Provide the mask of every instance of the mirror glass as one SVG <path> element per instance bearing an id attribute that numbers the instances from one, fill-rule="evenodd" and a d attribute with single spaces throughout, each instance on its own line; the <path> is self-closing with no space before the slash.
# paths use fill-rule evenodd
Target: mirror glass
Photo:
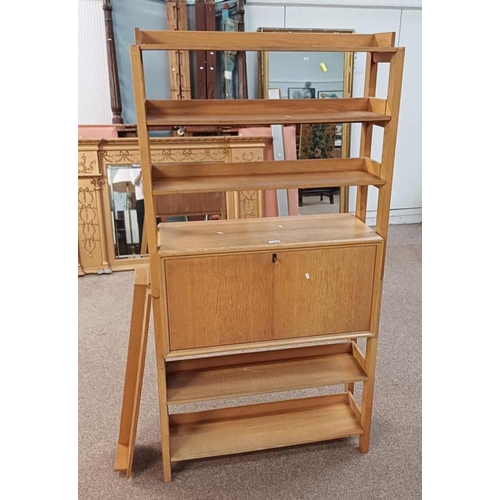
<path id="1" fill-rule="evenodd" d="M 144 200 L 142 186 L 141 170 L 140 165 L 133 164 L 129 165 L 107 165 L 108 189 L 110 200 L 113 240 L 116 259 L 140 257 L 147 252 L 141 252 L 142 237 L 144 222 Z"/>
<path id="2" fill-rule="evenodd" d="M 267 88 L 280 88 L 282 99 L 307 98 L 341 98 L 343 94 L 344 53 L 302 52 L 268 52 L 268 75 Z"/>
<path id="3" fill-rule="evenodd" d="M 269 89 L 280 89 L 281 99 L 334 99 L 352 96 L 353 53 L 333 52 L 260 52 L 259 57 L 259 98 L 267 98 Z M 296 124 L 296 143 L 297 159 L 346 158 L 350 156 L 350 124 L 334 123 L 330 124 Z M 313 189 L 299 189 L 299 210 L 300 214 L 348 212 L 348 188 L 331 186 L 326 186 Z M 337 30 L 270 28 L 260 28 L 256 31 L 273 32 L 317 32 L 350 33 L 354 30 Z"/>
<path id="4" fill-rule="evenodd" d="M 115 258 L 121 259 L 148 257 L 147 239 L 144 227 L 144 198 L 140 164 L 116 165 L 106 165 L 110 210 L 111 229 Z M 207 193 L 197 193 L 162 195 L 154 196 L 155 208 L 157 215 L 156 223 L 167 222 L 186 222 L 227 218 L 226 197 L 225 192 L 211 192 Z"/>

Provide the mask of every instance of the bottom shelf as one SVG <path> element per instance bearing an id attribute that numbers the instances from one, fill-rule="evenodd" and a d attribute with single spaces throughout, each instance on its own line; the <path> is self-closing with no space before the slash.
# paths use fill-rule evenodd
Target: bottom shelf
<path id="1" fill-rule="evenodd" d="M 334 395 L 214 410 L 172 415 L 170 431 L 171 461 L 178 461 L 246 452 L 335 439 L 363 434 L 359 411 L 350 393 L 343 393 Z"/>

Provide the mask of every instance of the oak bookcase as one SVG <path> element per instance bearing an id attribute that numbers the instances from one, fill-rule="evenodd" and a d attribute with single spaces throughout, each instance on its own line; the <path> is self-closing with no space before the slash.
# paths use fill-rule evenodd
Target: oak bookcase
<path id="1" fill-rule="evenodd" d="M 136 31 L 136 44 L 130 47 L 141 163 L 144 179 L 146 223 L 149 252 L 150 294 L 153 306 L 164 480 L 170 482 L 172 462 L 328 440 L 358 435 L 361 453 L 369 449 L 381 298 L 403 68 L 404 49 L 394 47 L 395 33 L 360 34 L 236 32 Z M 324 100 L 147 100 L 142 55 L 148 50 L 281 51 L 345 51 L 366 53 L 364 97 Z M 361 123 L 360 153 L 358 158 L 233 163 L 152 164 L 149 132 L 164 127 L 198 125 L 281 125 L 289 123 Z M 324 215 L 156 224 L 154 196 L 181 193 L 318 187 L 323 186 L 357 186 L 355 214 Z M 170 412 L 175 405 L 317 387 L 342 384 L 344 393 L 184 413 Z M 365 225 L 369 185 L 378 188 L 376 228 Z M 390 65 L 387 98 L 375 98 L 378 64 Z M 384 128 L 381 162 L 371 159 L 372 133 L 375 126 Z M 363 384 L 360 406 L 353 396 L 355 382 Z M 365 353 L 358 346 L 357 339 L 366 338 Z"/>

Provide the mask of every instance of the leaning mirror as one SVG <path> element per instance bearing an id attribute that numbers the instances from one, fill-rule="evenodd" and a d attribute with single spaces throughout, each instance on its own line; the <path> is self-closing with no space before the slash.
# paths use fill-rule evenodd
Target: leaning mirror
<path id="1" fill-rule="evenodd" d="M 107 165 L 107 174 L 111 221 L 113 244 L 115 257 L 119 259 L 139 257 L 147 253 L 143 244 L 144 208 L 144 202 L 142 192 L 142 183 L 139 176 L 141 172 L 140 165 L 132 164 L 130 165 Z"/>
<path id="2" fill-rule="evenodd" d="M 306 98 L 323 99 L 352 97 L 353 63 L 353 52 L 260 52 L 258 56 L 259 64 L 259 98 L 267 98 L 269 89 L 279 89 L 282 99 Z M 332 158 L 347 158 L 350 154 L 350 124 L 337 124 L 296 124 L 296 135 L 297 157 L 301 159 Z M 344 212 L 348 211 L 348 187 L 325 186 L 313 189 L 299 189 L 299 213 L 303 213 Z M 355 30 L 276 28 L 257 28 L 258 32 L 314 32 L 351 33 Z M 304 198 L 313 197 L 322 203 L 312 207 Z M 338 200 L 335 207 L 334 199 Z"/>

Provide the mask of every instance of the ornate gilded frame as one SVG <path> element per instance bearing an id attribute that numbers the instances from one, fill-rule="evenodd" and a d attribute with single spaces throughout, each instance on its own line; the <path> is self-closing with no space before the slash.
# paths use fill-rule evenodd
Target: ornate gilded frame
<path id="1" fill-rule="evenodd" d="M 269 76 L 269 54 L 266 50 L 258 53 L 258 90 L 260 98 L 267 98 L 269 87 L 268 88 Z M 344 97 L 352 97 L 353 81 L 354 52 L 344 52 L 344 68 L 343 91 Z M 354 29 L 325 29 L 303 28 L 283 28 L 261 27 L 256 30 L 259 32 L 313 32 L 344 33 L 353 33 Z M 342 141 L 342 158 L 348 158 L 350 154 L 350 146 L 351 128 L 350 124 L 343 124 L 342 129 L 342 137 L 346 139 Z M 340 187 L 340 205 L 339 210 L 342 214 L 348 212 L 349 187 Z"/>
<path id="2" fill-rule="evenodd" d="M 140 156 L 137 138 L 115 138 L 111 139 L 79 139 L 78 160 L 78 274 L 97 273 L 107 273 L 118 270 L 130 270 L 147 262 L 147 256 L 117 259 L 115 255 L 111 214 L 111 206 L 108 188 L 108 165 L 131 165 L 140 163 Z M 156 163 L 183 162 L 188 163 L 218 161 L 236 162 L 259 161 L 264 160 L 264 148 L 269 139 L 265 137 L 255 137 L 221 136 L 217 137 L 155 138 L 151 139 L 152 161 Z M 226 193 L 226 218 L 262 217 L 262 192 L 253 190 Z"/>

